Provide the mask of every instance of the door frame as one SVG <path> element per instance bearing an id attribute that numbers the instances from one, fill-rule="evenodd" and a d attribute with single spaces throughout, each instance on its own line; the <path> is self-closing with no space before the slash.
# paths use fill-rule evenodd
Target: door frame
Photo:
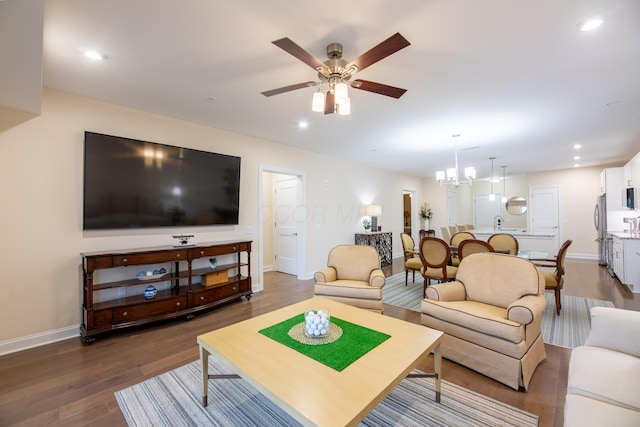
<path id="1" fill-rule="evenodd" d="M 410 205 L 411 209 L 411 214 L 410 212 L 411 220 L 411 236 L 414 240 L 414 242 L 420 242 L 420 237 L 419 229 L 420 231 L 419 222 L 419 217 L 417 203 L 416 190 L 411 190 L 403 189 L 402 192 L 403 199 L 405 194 L 409 194 L 411 201 Z M 401 231 L 404 232 L 404 226 Z M 404 205 L 404 198 L 402 201 Z"/>
<path id="2" fill-rule="evenodd" d="M 264 182 L 264 173 L 272 173 L 295 176 L 300 180 L 299 192 L 300 192 L 298 199 L 303 207 L 306 206 L 306 173 L 303 171 L 269 165 L 259 164 L 259 185 L 258 191 L 259 203 L 258 234 L 259 238 L 258 245 L 258 267 L 260 278 L 260 283 L 264 283 L 264 229 L 263 212 L 264 200 L 263 196 Z M 306 280 L 306 262 L 307 258 L 306 247 L 306 222 L 303 222 L 298 230 L 297 248 L 297 258 L 296 275 L 299 280 Z"/>

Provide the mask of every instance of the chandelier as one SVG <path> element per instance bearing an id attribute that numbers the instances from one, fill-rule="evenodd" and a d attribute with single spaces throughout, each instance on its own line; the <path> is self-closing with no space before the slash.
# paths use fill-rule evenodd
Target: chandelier
<path id="1" fill-rule="evenodd" d="M 447 168 L 446 171 L 436 171 L 436 179 L 442 187 L 443 183 L 456 187 L 462 183 L 467 183 L 472 186 L 472 182 L 476 177 L 476 171 L 474 167 L 466 167 L 464 170 L 464 177 L 466 181 L 459 181 L 457 146 L 457 138 L 461 135 L 457 134 L 453 134 L 454 142 L 454 150 L 455 168 Z"/>

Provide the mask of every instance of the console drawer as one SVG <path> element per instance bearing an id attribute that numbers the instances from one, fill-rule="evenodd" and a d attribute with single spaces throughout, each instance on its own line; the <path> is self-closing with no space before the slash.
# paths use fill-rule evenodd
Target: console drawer
<path id="1" fill-rule="evenodd" d="M 194 248 L 191 249 L 192 257 L 193 258 L 212 256 L 237 252 L 244 250 L 248 250 L 246 249 L 247 243 L 237 243 L 226 245 L 225 246 Z"/>
<path id="2" fill-rule="evenodd" d="M 196 293 L 193 296 L 193 305 L 197 306 L 209 304 L 218 300 L 222 299 L 239 294 L 239 283 L 238 282 L 216 287 L 208 290 Z"/>
<path id="3" fill-rule="evenodd" d="M 119 323 L 142 319 L 152 316 L 179 311 L 187 308 L 187 297 L 180 297 L 166 300 L 154 301 L 150 301 L 142 304 L 113 308 L 113 323 Z"/>
<path id="4" fill-rule="evenodd" d="M 184 250 L 178 250 L 167 252 L 133 254 L 113 255 L 113 266 L 122 266 L 133 265 L 150 264 L 174 261 L 188 260 L 188 252 L 185 248 Z"/>

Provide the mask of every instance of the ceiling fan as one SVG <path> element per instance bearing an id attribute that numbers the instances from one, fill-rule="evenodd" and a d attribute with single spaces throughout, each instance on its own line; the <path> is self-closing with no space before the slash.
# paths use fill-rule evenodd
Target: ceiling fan
<path id="1" fill-rule="evenodd" d="M 347 86 L 399 99 L 405 93 L 405 89 L 365 80 L 359 79 L 351 81 L 351 77 L 356 73 L 406 47 L 411 44 L 399 33 L 397 33 L 369 50 L 351 62 L 342 59 L 343 46 L 339 43 L 332 43 L 327 46 L 327 52 L 328 60 L 323 62 L 286 37 L 272 42 L 274 44 L 303 62 L 318 72 L 319 81 L 308 81 L 262 92 L 267 97 L 307 87 L 325 84 L 330 86 L 325 95 L 320 91 L 314 95 L 314 102 L 319 93 L 324 103 L 324 114 L 330 114 L 338 112 L 343 101 L 349 102 L 345 92 Z"/>

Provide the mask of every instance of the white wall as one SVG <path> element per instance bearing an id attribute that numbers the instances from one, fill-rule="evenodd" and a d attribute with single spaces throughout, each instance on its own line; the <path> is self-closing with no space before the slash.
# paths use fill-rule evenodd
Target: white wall
<path id="1" fill-rule="evenodd" d="M 399 238 L 403 225 L 402 190 L 413 190 L 422 201 L 422 178 L 377 169 L 241 135 L 67 94 L 44 90 L 41 115 L 0 133 L 0 194 L 3 201 L 0 220 L 0 257 L 2 261 L 0 312 L 0 353 L 75 335 L 81 319 L 81 252 L 166 245 L 171 244 L 171 233 L 193 233 L 200 242 L 245 239 L 253 239 L 252 273 L 255 290 L 262 287 L 262 272 L 258 272 L 259 258 L 259 172 L 261 163 L 286 169 L 304 170 L 306 174 L 306 202 L 307 266 L 308 274 L 325 266 L 328 250 L 338 244 L 353 242 L 354 232 L 360 230 L 364 204 L 375 202 L 382 205 L 383 214 L 379 221 L 385 231 L 393 231 L 395 255 L 402 253 Z M 240 202 L 240 225 L 170 230 L 82 232 L 83 135 L 86 130 L 234 155 L 242 158 Z M 246 234 L 249 227 L 254 230 L 254 234 Z"/>

